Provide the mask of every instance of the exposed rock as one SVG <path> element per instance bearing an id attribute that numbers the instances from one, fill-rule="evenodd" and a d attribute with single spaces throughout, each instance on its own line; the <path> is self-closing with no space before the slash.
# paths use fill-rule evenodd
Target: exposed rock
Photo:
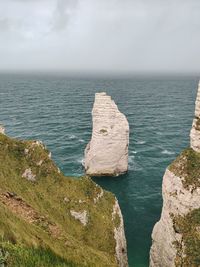
<path id="1" fill-rule="evenodd" d="M 175 266 L 175 260 L 177 252 L 175 245 L 176 241 L 180 242 L 182 237 L 179 232 L 174 230 L 173 217 L 176 216 L 184 216 L 193 209 L 200 208 L 200 188 L 196 189 L 195 191 L 191 190 L 186 190 L 183 186 L 182 179 L 171 172 L 167 169 L 164 176 L 162 189 L 163 195 L 163 205 L 161 217 L 160 221 L 155 225 L 153 230 L 152 237 L 153 243 L 151 248 L 150 257 L 150 266 L 155 267 L 170 267 Z"/>
<path id="2" fill-rule="evenodd" d="M 92 136 L 91 140 L 86 147 L 85 152 L 85 158 L 83 164 L 85 168 L 86 174 L 91 175 L 97 176 L 104 175 L 118 175 L 124 173 L 128 170 L 128 156 L 129 134 L 129 125 L 127 120 L 124 114 L 119 111 L 117 106 L 110 96 L 105 93 L 96 93 L 95 100 L 92 112 L 93 127 Z"/>
<path id="3" fill-rule="evenodd" d="M 41 166 L 43 162 L 43 160 L 41 160 L 35 164 L 38 166 Z"/>
<path id="4" fill-rule="evenodd" d="M 66 203 L 70 201 L 68 197 L 65 197 L 64 200 L 65 204 Z"/>
<path id="5" fill-rule="evenodd" d="M 36 175 L 33 174 L 31 169 L 29 168 L 30 169 L 26 169 L 22 175 L 23 178 L 25 178 L 30 181 L 34 181 L 32 182 L 36 181 Z"/>
<path id="6" fill-rule="evenodd" d="M 86 210 L 85 210 L 81 212 L 77 212 L 73 210 L 70 210 L 70 212 L 71 216 L 72 216 L 77 220 L 78 220 L 85 226 L 87 225 L 88 221 L 88 215 Z"/>
<path id="7" fill-rule="evenodd" d="M 32 142 L 32 146 L 40 146 L 44 148 L 45 148 L 44 144 L 41 142 L 43 141 L 37 140 Z"/>
<path id="8" fill-rule="evenodd" d="M 96 194 L 98 195 L 94 198 L 94 203 L 96 204 L 99 200 L 100 199 L 102 198 L 104 193 L 102 189 L 100 189 L 100 193 Z"/>
<path id="9" fill-rule="evenodd" d="M 5 129 L 1 124 L 0 127 L 0 134 L 5 134 Z"/>
<path id="10" fill-rule="evenodd" d="M 195 109 L 195 116 L 193 121 L 192 128 L 190 134 L 190 141 L 191 149 L 192 147 L 195 151 L 200 152 L 200 83 L 199 83 L 197 95 Z"/>
<path id="11" fill-rule="evenodd" d="M 24 149 L 24 154 L 27 155 L 28 155 L 29 151 L 29 149 L 27 148 Z"/>
<path id="12" fill-rule="evenodd" d="M 114 229 L 114 237 L 116 241 L 116 245 L 115 249 L 116 253 L 116 257 L 119 267 L 126 267 L 128 266 L 127 251 L 126 241 L 124 229 L 124 224 L 122 215 L 117 199 L 115 199 L 115 203 L 113 207 L 112 220 L 115 221 L 115 225 L 116 225 Z"/>
<path id="13" fill-rule="evenodd" d="M 194 120 L 191 132 L 191 145 L 192 149 L 185 150 L 167 169 L 164 176 L 162 185 L 163 205 L 161 217 L 154 227 L 152 235 L 152 245 L 150 253 L 150 267 L 187 267 L 192 266 L 196 267 L 200 265 L 194 263 L 196 255 L 198 255 L 200 251 L 200 247 L 191 248 L 193 238 L 191 234 L 195 231 L 189 227 L 184 228 L 184 224 L 186 220 L 190 221 L 192 217 L 191 212 L 200 210 L 200 192 L 199 181 L 200 155 L 200 140 L 199 129 L 197 129 L 197 121 L 200 116 L 200 90 L 198 90 L 195 113 L 196 118 Z M 190 240 L 186 240 L 187 232 Z M 197 251 L 192 252 L 190 251 L 197 248 Z M 200 238 L 196 241 L 200 242 Z M 194 244 L 198 244 L 195 240 Z M 196 230 L 198 226 L 195 225 Z"/>

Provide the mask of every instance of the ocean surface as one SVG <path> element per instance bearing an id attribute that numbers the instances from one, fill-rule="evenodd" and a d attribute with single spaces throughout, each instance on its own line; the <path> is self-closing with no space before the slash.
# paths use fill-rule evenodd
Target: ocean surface
<path id="1" fill-rule="evenodd" d="M 5 125 L 7 134 L 17 138 L 42 140 L 52 152 L 52 157 L 60 168 L 66 175 L 79 176 L 84 175 L 81 164 L 85 147 L 91 137 L 91 113 L 95 92 L 106 91 L 115 101 L 122 112 L 127 116 L 130 126 L 129 172 L 125 175 L 114 178 L 107 177 L 95 179 L 98 184 L 116 194 L 121 206 L 124 218 L 128 249 L 129 265 L 136 267 L 147 267 L 151 242 L 151 234 L 153 226 L 160 216 L 162 204 L 161 184 L 163 175 L 166 168 L 181 151 L 189 145 L 189 132 L 191 127 L 198 81 L 196 77 L 175 77 L 169 78 L 151 77 L 114 78 L 72 78 L 62 75 L 45 75 L 0 74 L 0 123 Z"/>

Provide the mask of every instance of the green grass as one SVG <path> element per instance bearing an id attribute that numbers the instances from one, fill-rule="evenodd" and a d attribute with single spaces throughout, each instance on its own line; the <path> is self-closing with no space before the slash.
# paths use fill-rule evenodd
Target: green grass
<path id="1" fill-rule="evenodd" d="M 177 241 L 174 245 L 176 246 L 177 250 L 176 263 L 176 267 L 199 267 L 200 265 L 200 209 L 196 209 L 189 213 L 185 216 L 177 216 L 173 218 L 174 230 L 178 233 L 182 235 L 182 239 L 180 243 Z"/>
<path id="2" fill-rule="evenodd" d="M 182 180 L 182 181 L 184 188 L 188 189 L 192 187 L 192 189 L 196 189 L 196 188 L 200 187 L 200 153 L 194 151 L 194 150 L 190 148 L 185 150 L 175 159 L 175 161 L 169 166 L 169 170 L 173 172 L 176 176 L 179 176 Z"/>
<path id="3" fill-rule="evenodd" d="M 13 245 L 12 243 L 8 242 L 3 242 L 0 247 L 0 251 L 1 250 L 3 255 L 5 255 L 2 261 L 7 267 L 61 267 L 77 267 L 72 262 L 68 262 L 62 258 L 53 253 L 50 249 L 39 247 L 41 248 L 27 247 L 20 245 Z"/>
<path id="4" fill-rule="evenodd" d="M 49 152 L 46 148 L 36 145 L 31 141 L 23 141 L 15 140 L 0 134 L 0 195 L 9 192 L 14 192 L 16 196 L 20 197 L 40 218 L 35 222 L 30 222 L 24 217 L 23 213 L 18 213 L 0 200 L 0 235 L 2 238 L 1 246 L 7 241 L 10 247 L 8 248 L 10 257 L 20 257 L 19 250 L 31 260 L 35 261 L 37 257 L 42 260 L 53 257 L 57 261 L 63 262 L 62 264 L 72 263 L 76 266 L 117 266 L 115 255 L 114 227 L 116 222 L 112 220 L 112 214 L 115 198 L 112 193 L 105 191 L 102 198 L 95 204 L 94 199 L 99 193 L 101 188 L 94 183 L 89 177 L 84 177 L 77 179 L 66 177 L 61 173 L 59 173 L 56 165 L 48 156 Z M 89 218 L 88 223 L 85 227 L 70 215 L 72 209 L 76 211 L 81 211 L 86 210 Z M 36 175 L 36 182 L 31 182 L 21 176 L 27 168 L 31 168 L 32 173 Z M 51 234 L 50 228 L 51 224 L 55 226 L 59 229 L 59 233 L 56 237 Z M 45 248 L 40 256 L 38 253 L 38 248 Z M 42 264 L 37 266 L 52 266 Z M 66 197 L 69 201 L 63 201 Z M 69 266 L 67 265 L 58 265 L 61 266 Z"/>

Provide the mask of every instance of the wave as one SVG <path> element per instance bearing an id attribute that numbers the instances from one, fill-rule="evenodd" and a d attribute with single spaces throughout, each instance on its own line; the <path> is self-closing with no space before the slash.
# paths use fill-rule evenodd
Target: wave
<path id="1" fill-rule="evenodd" d="M 146 141 L 141 141 L 143 140 L 139 141 L 136 141 L 136 144 L 141 145 L 146 143 Z"/>
<path id="2" fill-rule="evenodd" d="M 160 153 L 167 155 L 171 155 L 175 154 L 175 152 L 167 150 L 164 150 Z"/>
<path id="3" fill-rule="evenodd" d="M 131 153 L 129 154 L 137 154 L 138 152 L 134 150 L 129 152 Z"/>
<path id="4" fill-rule="evenodd" d="M 81 164 L 82 166 L 84 162 L 84 158 L 82 157 L 78 159 L 77 158 L 77 162 Z"/>
<path id="5" fill-rule="evenodd" d="M 128 162 L 130 163 L 134 163 L 134 160 L 135 156 L 133 155 L 128 157 Z"/>
<path id="6" fill-rule="evenodd" d="M 85 141 L 84 139 L 79 139 L 78 141 L 82 143 L 86 142 Z"/>
<path id="7" fill-rule="evenodd" d="M 129 155 L 128 162 L 128 169 L 131 171 L 141 171 L 142 169 L 139 164 L 135 161 L 135 157 L 136 156 L 132 155 L 130 157 Z"/>
<path id="8" fill-rule="evenodd" d="M 76 137 L 76 136 L 72 134 L 73 135 L 69 135 L 69 139 L 75 139 Z"/>

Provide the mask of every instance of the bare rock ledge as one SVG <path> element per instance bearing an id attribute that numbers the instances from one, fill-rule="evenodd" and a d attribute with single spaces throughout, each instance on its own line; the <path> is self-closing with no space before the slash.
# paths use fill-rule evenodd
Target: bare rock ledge
<path id="1" fill-rule="evenodd" d="M 103 93 L 95 93 L 95 101 L 93 106 L 92 115 L 93 127 L 91 140 L 86 147 L 85 151 L 85 155 L 83 165 L 84 165 L 86 174 L 93 176 L 99 176 L 103 175 L 114 176 L 127 172 L 128 168 L 128 157 L 129 135 L 129 125 L 125 115 L 120 112 L 117 106 L 113 100 L 106 93 L 102 92 Z"/>

